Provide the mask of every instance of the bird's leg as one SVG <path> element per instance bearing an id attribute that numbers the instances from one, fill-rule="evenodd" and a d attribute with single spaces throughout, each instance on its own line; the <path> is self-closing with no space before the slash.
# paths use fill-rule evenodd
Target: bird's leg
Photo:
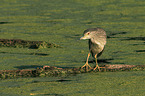
<path id="1" fill-rule="evenodd" d="M 86 62 L 81 68 L 84 68 L 86 65 L 86 69 L 88 72 L 88 67 L 92 69 L 92 68 L 88 63 L 89 58 L 90 54 L 90 52 L 89 52 L 87 57 L 87 61 Z"/>
<path id="2" fill-rule="evenodd" d="M 94 69 L 95 71 L 97 67 L 98 68 L 100 72 L 100 68 L 97 61 L 97 54 L 95 55 L 96 67 Z"/>
<path id="3" fill-rule="evenodd" d="M 97 62 L 97 54 L 95 55 L 96 67 L 92 70 L 96 70 L 98 67 L 99 72 L 100 70 L 100 68 L 106 68 L 104 67 L 99 67 L 99 66 Z"/>

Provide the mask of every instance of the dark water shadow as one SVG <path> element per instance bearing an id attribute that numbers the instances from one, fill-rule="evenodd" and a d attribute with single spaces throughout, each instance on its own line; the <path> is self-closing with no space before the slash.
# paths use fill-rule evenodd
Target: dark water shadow
<path id="1" fill-rule="evenodd" d="M 73 80 L 63 79 L 59 79 L 61 80 L 56 80 L 56 82 L 69 82 Z"/>
<path id="2" fill-rule="evenodd" d="M 112 37 L 119 34 L 126 34 L 128 32 L 121 32 L 115 33 L 109 32 L 107 33 L 112 33 L 108 35 L 107 38 L 120 38 L 118 37 Z"/>
<path id="3" fill-rule="evenodd" d="M 25 69 L 36 68 L 34 69 L 38 68 L 42 68 L 44 66 L 36 65 L 22 65 L 20 66 L 14 66 L 14 68 L 21 69 Z"/>
<path id="4" fill-rule="evenodd" d="M 126 34 L 128 32 L 119 32 L 117 33 L 111 33 L 110 36 L 112 36 L 120 34 Z"/>
<path id="5" fill-rule="evenodd" d="M 145 50 L 136 50 L 136 52 L 145 52 Z"/>
<path id="6" fill-rule="evenodd" d="M 48 82 L 67 82 L 72 81 L 74 80 L 64 79 L 60 79 L 58 80 L 54 80 L 46 81 L 42 80 L 44 81 L 36 80 L 35 80 L 31 82 L 26 82 L 29 83 L 35 83 Z"/>
<path id="7" fill-rule="evenodd" d="M 134 46 L 141 45 L 145 45 L 145 44 L 130 44 Z"/>
<path id="8" fill-rule="evenodd" d="M 113 38 L 118 38 L 116 37 L 107 36 L 108 39 Z"/>
<path id="9" fill-rule="evenodd" d="M 145 37 L 128 37 L 124 39 L 121 40 L 138 40 L 145 41 Z"/>
<path id="10" fill-rule="evenodd" d="M 44 56 L 48 56 L 50 54 L 40 53 L 17 53 L 5 52 L 0 52 L 0 53 L 7 54 L 18 54 L 29 55 L 33 55 Z"/>
<path id="11" fill-rule="evenodd" d="M 98 63 L 103 63 L 110 64 L 112 60 L 115 60 L 112 58 L 110 59 L 98 59 Z M 92 60 L 87 63 L 95 63 L 95 60 Z"/>
<path id="12" fill-rule="evenodd" d="M 9 22 L 3 21 L 4 22 L 0 22 L 0 24 L 4 24 L 11 23 L 13 22 Z"/>
<path id="13" fill-rule="evenodd" d="M 65 95 L 57 94 L 44 94 L 42 95 L 53 96 L 63 96 Z"/>

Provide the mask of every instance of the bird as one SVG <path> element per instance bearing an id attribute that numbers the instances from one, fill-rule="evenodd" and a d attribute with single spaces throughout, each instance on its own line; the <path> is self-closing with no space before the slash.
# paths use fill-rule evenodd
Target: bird
<path id="1" fill-rule="evenodd" d="M 88 39 L 89 49 L 89 51 L 86 62 L 81 68 L 87 67 L 86 68 L 87 71 L 89 66 L 90 69 L 96 70 L 97 68 L 100 72 L 100 68 L 104 68 L 103 67 L 99 67 L 97 60 L 97 57 L 101 56 L 102 52 L 103 53 L 106 43 L 106 33 L 104 29 L 100 28 L 96 27 L 98 28 L 90 28 L 85 30 L 82 37 L 81 36 L 80 40 L 87 39 Z M 90 53 L 95 60 L 96 64 L 96 65 L 94 69 L 88 64 L 88 59 L 89 61 Z"/>

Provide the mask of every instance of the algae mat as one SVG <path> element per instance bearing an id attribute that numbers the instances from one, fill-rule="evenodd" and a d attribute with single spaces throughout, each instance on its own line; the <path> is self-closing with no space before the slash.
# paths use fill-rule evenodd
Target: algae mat
<path id="1" fill-rule="evenodd" d="M 79 41 L 79 39 L 82 35 L 83 31 L 88 28 L 96 27 L 100 27 L 106 30 L 108 37 L 107 44 L 104 52 L 99 59 L 99 64 L 116 64 L 139 65 L 144 65 L 145 63 L 144 56 L 145 58 L 145 38 L 145 27 L 144 29 L 145 23 L 144 24 L 145 14 L 145 4 L 144 0 L 137 1 L 135 0 L 88 0 L 55 0 L 57 1 L 49 0 L 1 0 L 0 7 L 0 39 L 18 39 L 34 41 L 42 41 L 51 42 L 59 45 L 64 48 L 42 48 L 38 49 L 18 48 L 14 48 L 0 47 L 0 70 L 30 69 L 34 69 L 37 67 L 41 67 L 45 65 L 66 68 L 74 67 L 78 67 L 82 66 L 85 62 L 88 51 L 87 41 Z M 51 96 L 66 96 L 64 95 L 73 96 L 96 96 L 96 94 L 100 96 L 126 96 L 130 95 L 137 96 L 144 96 L 145 84 L 145 71 L 134 71 L 132 72 L 109 72 L 91 73 L 81 74 L 74 76 L 55 77 L 37 78 L 29 78 L 9 79 L 0 81 L 0 95 L 5 96 L 24 96 L 35 95 L 42 96 L 46 95 Z M 31 53 L 35 53 L 48 54 L 46 55 L 41 55 L 29 54 Z M 94 64 L 91 57 L 90 62 L 91 66 L 95 65 Z"/>

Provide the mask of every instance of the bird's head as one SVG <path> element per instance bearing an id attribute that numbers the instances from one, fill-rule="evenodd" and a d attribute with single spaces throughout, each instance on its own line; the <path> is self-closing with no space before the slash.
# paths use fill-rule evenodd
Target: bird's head
<path id="1" fill-rule="evenodd" d="M 88 28 L 87 30 L 85 30 L 83 35 L 85 35 L 81 37 L 80 40 L 85 39 L 91 39 L 94 35 L 92 30 L 91 32 Z"/>

